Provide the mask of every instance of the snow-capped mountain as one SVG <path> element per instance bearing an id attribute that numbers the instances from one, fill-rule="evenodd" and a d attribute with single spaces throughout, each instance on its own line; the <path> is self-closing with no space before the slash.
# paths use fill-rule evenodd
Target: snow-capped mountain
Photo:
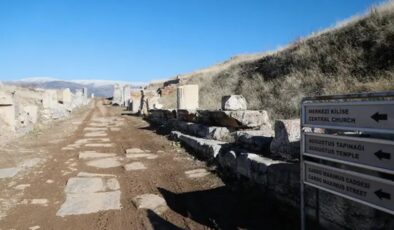
<path id="1" fill-rule="evenodd" d="M 2 82 L 5 84 L 19 85 L 22 86 L 39 88 L 50 89 L 54 89 L 69 88 L 73 91 L 86 87 L 88 90 L 89 94 L 92 93 L 99 97 L 111 97 L 113 94 L 113 85 L 117 83 L 124 85 L 130 85 L 133 87 L 139 87 L 145 84 L 141 83 L 134 84 L 130 82 L 110 80 L 72 80 L 68 81 L 49 77 L 33 77 L 14 81 Z"/>
<path id="2" fill-rule="evenodd" d="M 16 81 L 23 82 L 29 82 L 36 83 L 40 82 L 57 81 L 62 81 L 59 79 L 48 77 L 32 77 L 30 78 L 26 78 L 18 80 Z"/>

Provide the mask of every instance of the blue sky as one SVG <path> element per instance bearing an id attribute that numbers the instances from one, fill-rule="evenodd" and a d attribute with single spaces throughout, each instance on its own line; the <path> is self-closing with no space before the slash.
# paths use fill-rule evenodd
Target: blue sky
<path id="1" fill-rule="evenodd" d="M 132 0 L 0 0 L 0 80 L 12 80 L 30 77 L 53 77 L 67 80 L 74 79 L 97 79 L 120 80 L 139 82 L 168 78 L 181 73 L 185 73 L 218 63 L 238 54 L 252 53 L 275 49 L 319 29 L 323 29 L 357 13 L 364 12 L 372 5 L 383 1 L 373 0 L 250 0 Z"/>

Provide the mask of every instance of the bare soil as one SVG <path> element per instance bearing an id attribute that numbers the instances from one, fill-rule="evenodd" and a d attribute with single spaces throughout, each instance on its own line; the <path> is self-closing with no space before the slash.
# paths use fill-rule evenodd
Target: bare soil
<path id="1" fill-rule="evenodd" d="M 89 107 L 76 112 L 69 119 L 53 123 L 49 126 L 33 132 L 0 148 L 0 168 L 18 167 L 22 169 L 13 177 L 0 179 L 0 229 L 202 229 L 295 229 L 299 226 L 294 224 L 294 217 L 290 217 L 279 211 L 269 199 L 257 198 L 230 190 L 215 173 L 202 162 L 196 160 L 184 150 L 166 138 L 155 133 L 144 120 L 138 117 L 128 116 L 121 116 L 121 108 L 104 105 L 102 100 L 95 100 Z M 106 210 L 88 214 L 60 216 L 55 215 L 66 200 L 65 188 L 69 179 L 81 172 L 108 174 L 113 174 L 119 182 L 121 195 L 121 210 Z M 63 149 L 79 140 L 84 139 L 84 135 L 95 126 L 100 118 L 118 122 L 119 129 L 110 129 L 112 122 L 107 124 L 106 136 L 99 138 L 109 138 L 110 147 L 103 147 L 99 145 L 81 146 L 67 150 Z M 103 168 L 88 166 L 85 159 L 79 159 L 79 153 L 85 151 L 95 151 L 99 153 L 115 153 L 122 166 Z M 152 200 L 153 204 L 158 197 L 164 198 L 168 207 L 161 207 L 160 212 L 150 209 L 139 208 L 134 199 L 145 194 L 154 194 L 145 197 L 157 197 Z M 144 153 L 155 154 L 158 158 L 126 158 L 126 150 L 131 148 L 142 149 Z M 132 164 L 128 171 L 124 168 L 126 164 Z"/>

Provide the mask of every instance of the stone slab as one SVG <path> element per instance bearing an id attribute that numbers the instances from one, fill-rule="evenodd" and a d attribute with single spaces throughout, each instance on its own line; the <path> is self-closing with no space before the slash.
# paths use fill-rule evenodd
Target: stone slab
<path id="1" fill-rule="evenodd" d="M 13 177 L 22 169 L 15 167 L 13 168 L 6 168 L 0 169 L 0 179 L 8 178 Z"/>
<path id="2" fill-rule="evenodd" d="M 63 203 L 61 207 L 58 211 L 56 215 L 62 217 L 70 215 L 79 215 L 84 214 L 95 213 L 100 211 L 113 210 L 120 210 L 121 208 L 120 198 L 121 192 L 119 191 L 112 191 L 110 192 L 91 193 L 77 194 L 67 194 L 65 203 Z"/>
<path id="3" fill-rule="evenodd" d="M 143 163 L 139 162 L 135 162 L 127 164 L 124 166 L 126 171 L 129 171 L 142 170 L 146 169 L 145 165 Z"/>
<path id="4" fill-rule="evenodd" d="M 110 168 L 117 167 L 121 166 L 121 164 L 118 160 L 118 158 L 104 158 L 100 159 L 89 161 L 86 164 L 89 166 L 99 168 Z"/>
<path id="5" fill-rule="evenodd" d="M 79 159 L 84 159 L 99 158 L 103 158 L 114 157 L 117 155 L 113 153 L 99 153 L 91 151 L 87 151 L 85 152 L 80 152 L 79 155 Z"/>

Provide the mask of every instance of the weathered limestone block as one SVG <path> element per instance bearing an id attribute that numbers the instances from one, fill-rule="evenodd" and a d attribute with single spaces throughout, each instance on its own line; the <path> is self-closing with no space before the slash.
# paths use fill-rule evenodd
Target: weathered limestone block
<path id="1" fill-rule="evenodd" d="M 300 119 L 294 119 L 290 120 L 277 120 L 275 123 L 275 136 L 271 143 L 270 149 L 272 154 L 275 156 L 280 156 L 288 160 L 294 159 L 299 157 L 300 149 Z"/>
<path id="2" fill-rule="evenodd" d="M 198 111 L 198 123 L 208 124 L 226 127 L 235 128 L 235 129 L 240 128 L 255 128 L 255 129 L 268 126 L 271 127 L 267 111 L 255 111 L 247 110 L 245 111 Z"/>
<path id="3" fill-rule="evenodd" d="M 232 111 L 247 110 L 247 103 L 245 98 L 241 95 L 229 95 L 231 96 L 226 96 L 222 97 L 222 110 L 228 111 Z"/>
<path id="4" fill-rule="evenodd" d="M 0 105 L 3 106 L 10 106 L 14 104 L 12 96 L 3 92 L 0 92 Z"/>
<path id="5" fill-rule="evenodd" d="M 112 101 L 112 105 L 116 105 L 120 106 L 122 104 L 123 98 L 123 89 L 121 85 L 117 84 L 115 84 L 114 87 L 113 97 Z"/>
<path id="6" fill-rule="evenodd" d="M 131 96 L 131 90 L 129 85 L 124 85 L 123 87 L 122 106 L 127 107 L 128 107 L 130 102 Z"/>
<path id="7" fill-rule="evenodd" d="M 54 108 L 58 104 L 57 91 L 55 90 L 45 90 L 43 95 L 42 102 L 43 107 L 47 109 L 48 108 Z"/>
<path id="8" fill-rule="evenodd" d="M 228 151 L 223 151 L 218 155 L 217 160 L 218 164 L 222 167 L 236 174 L 241 175 L 249 179 L 251 182 L 262 185 L 267 185 L 268 177 L 268 171 L 270 167 L 277 165 L 283 164 L 285 162 L 277 161 L 253 153 L 241 152 L 237 153 L 232 150 Z"/>
<path id="9" fill-rule="evenodd" d="M 57 95 L 58 101 L 59 101 L 63 104 L 69 105 L 72 101 L 72 96 L 71 92 L 69 88 L 65 88 L 67 89 L 62 89 L 57 91 Z"/>
<path id="10" fill-rule="evenodd" d="M 198 85 L 182 85 L 184 86 L 179 86 L 177 89 L 177 109 L 195 110 L 199 108 L 199 89 Z"/>
<path id="11" fill-rule="evenodd" d="M 12 96 L 2 92 L 0 92 L 0 130 L 15 131 L 16 125 L 15 112 L 15 108 Z"/>
<path id="12" fill-rule="evenodd" d="M 237 161 L 237 172 L 248 177 L 249 178 L 254 182 L 258 184 L 263 184 L 263 185 L 267 184 L 267 177 L 268 179 L 267 172 L 268 170 L 271 166 L 283 163 L 280 161 L 275 161 L 269 158 L 263 157 L 253 153 L 242 153 L 238 156 Z"/>
<path id="13" fill-rule="evenodd" d="M 270 145 L 273 138 L 273 131 L 255 130 L 249 130 L 245 131 L 239 131 L 235 132 L 235 139 L 236 143 L 240 145 L 244 148 L 253 151 L 263 154 L 265 153 L 269 153 L 270 149 Z"/>
<path id="14" fill-rule="evenodd" d="M 88 98 L 88 90 L 85 86 L 82 90 L 84 99 L 87 100 Z"/>
<path id="15" fill-rule="evenodd" d="M 138 113 L 141 107 L 141 100 L 142 94 L 140 89 L 131 89 L 130 103 L 129 106 L 128 110 L 133 112 L 134 113 Z"/>
<path id="16" fill-rule="evenodd" d="M 21 127 L 27 127 L 35 124 L 38 120 L 38 107 L 33 105 L 29 105 L 31 106 L 25 106 L 19 111 L 18 120 L 18 126 Z"/>
<path id="17" fill-rule="evenodd" d="M 188 134 L 208 139 L 210 139 L 222 141 L 227 141 L 230 137 L 230 132 L 226 127 L 207 126 L 190 122 L 186 122 L 178 121 L 176 124 L 177 129 Z"/>
<path id="18" fill-rule="evenodd" d="M 180 141 L 187 146 L 192 149 L 202 157 L 202 158 L 207 159 L 212 159 L 216 158 L 220 151 L 222 147 L 222 145 L 226 144 L 226 142 L 219 141 L 200 138 L 195 137 L 188 135 L 182 133 L 177 131 L 172 131 L 171 134 L 172 138 L 174 138 Z"/>
<path id="19" fill-rule="evenodd" d="M 147 115 L 150 109 L 151 111 L 154 107 L 154 104 L 157 103 L 159 98 L 156 91 L 152 90 L 141 90 L 141 102 L 139 112 L 144 115 Z"/>

